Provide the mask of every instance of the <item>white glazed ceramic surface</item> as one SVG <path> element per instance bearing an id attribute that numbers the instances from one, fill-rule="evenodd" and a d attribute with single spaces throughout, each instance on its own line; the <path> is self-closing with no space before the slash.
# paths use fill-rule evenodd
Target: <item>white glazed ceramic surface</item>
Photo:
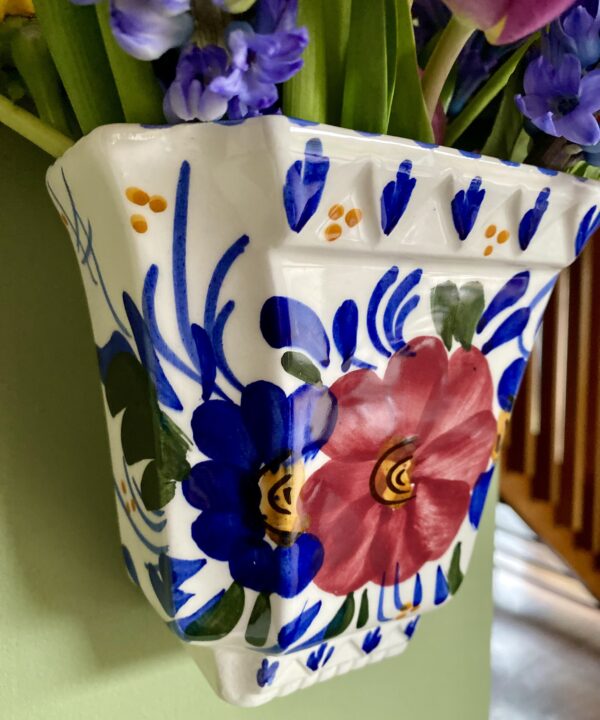
<path id="1" fill-rule="evenodd" d="M 211 124 L 155 128 L 121 125 L 99 128 L 77 144 L 48 171 L 48 188 L 68 229 L 81 264 L 103 379 L 122 544 L 128 571 L 161 617 L 182 638 L 217 691 L 231 703 L 253 705 L 404 650 L 422 613 L 446 602 L 458 589 L 469 562 L 498 447 L 545 306 L 560 269 L 573 261 L 598 223 L 599 186 L 570 177 L 406 141 L 266 116 L 235 125 Z"/>

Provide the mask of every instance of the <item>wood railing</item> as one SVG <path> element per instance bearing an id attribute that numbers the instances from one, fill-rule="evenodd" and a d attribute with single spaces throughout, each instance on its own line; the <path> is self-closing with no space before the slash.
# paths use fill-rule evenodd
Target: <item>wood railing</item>
<path id="1" fill-rule="evenodd" d="M 577 263 L 562 274 L 552 296 L 515 408 L 504 445 L 502 460 L 501 494 L 544 541 L 557 551 L 596 596 L 600 599 L 600 336 L 600 236 L 590 242 Z"/>

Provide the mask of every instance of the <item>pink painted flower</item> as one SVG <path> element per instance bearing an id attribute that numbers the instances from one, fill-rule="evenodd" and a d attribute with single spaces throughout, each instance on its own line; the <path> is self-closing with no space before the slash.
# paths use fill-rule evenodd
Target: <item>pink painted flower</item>
<path id="1" fill-rule="evenodd" d="M 487 361 L 478 349 L 459 349 L 449 357 L 440 339 L 422 336 L 391 357 L 383 379 L 370 369 L 349 372 L 330 387 L 338 402 L 338 420 L 332 435 L 322 450 L 331 459 L 311 476 L 301 495 L 302 508 L 307 517 L 311 533 L 319 538 L 324 548 L 324 562 L 314 582 L 324 590 L 341 596 L 355 590 L 369 581 L 387 585 L 394 584 L 398 567 L 401 581 L 414 575 L 426 562 L 440 558 L 453 541 L 468 511 L 471 490 L 481 473 L 487 468 L 498 430 L 492 410 L 493 385 Z"/>
<path id="2" fill-rule="evenodd" d="M 518 40 L 539 29 L 556 18 L 565 10 L 574 4 L 574 0 L 443 0 L 455 15 L 478 28 L 485 31 L 489 41 L 495 44 L 507 44 Z"/>

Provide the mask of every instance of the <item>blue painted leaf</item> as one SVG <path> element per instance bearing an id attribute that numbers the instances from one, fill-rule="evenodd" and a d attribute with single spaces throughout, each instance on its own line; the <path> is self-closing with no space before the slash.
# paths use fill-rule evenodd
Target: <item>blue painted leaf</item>
<path id="1" fill-rule="evenodd" d="M 380 627 L 376 627 L 374 630 L 367 632 L 364 639 L 362 644 L 362 648 L 365 654 L 369 654 L 375 650 L 379 645 L 382 638 L 381 631 Z"/>
<path id="2" fill-rule="evenodd" d="M 158 564 L 147 563 L 146 566 L 150 580 L 158 600 L 165 611 L 172 618 L 179 610 L 193 595 L 181 590 L 181 584 L 201 570 L 205 566 L 207 561 L 203 559 L 189 561 L 172 558 L 165 553 L 161 553 L 158 560 Z"/>
<path id="3" fill-rule="evenodd" d="M 581 222 L 575 240 L 575 254 L 579 255 L 585 247 L 589 239 L 600 226 L 600 211 L 595 215 L 597 206 L 593 205 L 588 211 Z"/>
<path id="4" fill-rule="evenodd" d="M 383 329 L 390 346 L 395 350 L 397 349 L 398 339 L 396 332 L 399 323 L 396 320 L 400 307 L 410 292 L 420 283 L 423 271 L 420 269 L 416 269 L 404 277 L 393 292 L 384 311 L 383 322 Z"/>
<path id="5" fill-rule="evenodd" d="M 416 184 L 416 179 L 411 177 L 412 163 L 410 160 L 405 160 L 400 165 L 396 176 L 396 180 L 388 183 L 384 189 L 381 198 L 381 223 L 382 229 L 385 235 L 389 235 L 395 228 L 402 217 L 407 207 Z"/>
<path id="6" fill-rule="evenodd" d="M 410 639 L 412 638 L 415 632 L 421 616 L 417 616 L 417 617 L 408 623 L 404 631 L 407 638 Z"/>
<path id="7" fill-rule="evenodd" d="M 201 376 L 202 386 L 202 399 L 205 401 L 210 398 L 214 389 L 216 377 L 216 361 L 211 341 L 206 330 L 199 325 L 193 324 L 191 328 L 192 335 L 196 348 Z"/>
<path id="8" fill-rule="evenodd" d="M 438 565 L 436 576 L 436 582 L 434 599 L 434 603 L 436 606 L 441 604 L 445 602 L 448 597 L 449 593 L 449 588 L 447 580 L 443 572 L 442 568 Z"/>
<path id="9" fill-rule="evenodd" d="M 110 365 L 115 356 L 121 353 L 126 353 L 133 354 L 133 351 L 129 343 L 123 335 L 119 332 L 115 330 L 107 343 L 101 348 L 97 347 L 97 356 L 102 382 L 105 382 Z"/>
<path id="10" fill-rule="evenodd" d="M 283 200 L 289 226 L 294 231 L 299 233 L 317 210 L 323 193 L 330 164 L 329 159 L 323 155 L 323 147 L 320 139 L 314 138 L 306 142 L 304 163 L 299 160 L 293 163 L 287 172 L 285 184 L 283 190 Z"/>
<path id="11" fill-rule="evenodd" d="M 485 194 L 485 190 L 481 188 L 482 180 L 480 177 L 475 177 L 471 182 L 467 191 L 461 190 L 456 194 L 451 203 L 452 216 L 455 228 L 461 241 L 465 240 L 473 228 L 477 219 Z"/>
<path id="12" fill-rule="evenodd" d="M 493 477 L 494 467 L 480 475 L 473 489 L 470 502 L 469 511 L 469 520 L 474 529 L 478 529 L 479 527 L 492 477 Z"/>
<path id="13" fill-rule="evenodd" d="M 511 412 L 528 362 L 522 358 L 518 358 L 509 365 L 505 370 L 502 375 L 498 385 L 498 401 L 501 408 L 507 412 Z"/>
<path id="14" fill-rule="evenodd" d="M 133 559 L 129 550 L 124 544 L 121 547 L 124 561 L 128 574 L 131 580 L 137 585 L 139 585 L 139 580 L 136 569 L 134 564 Z"/>
<path id="15" fill-rule="evenodd" d="M 357 347 L 358 319 L 358 308 L 356 303 L 350 299 L 343 302 L 335 313 L 333 324 L 333 339 L 336 347 L 342 358 L 342 363 L 341 368 L 344 373 L 349 369 Z"/>
<path id="16" fill-rule="evenodd" d="M 180 589 L 181 585 L 186 581 L 198 573 L 207 563 L 206 559 L 189 560 L 170 557 L 169 560 L 170 579 L 172 584 L 172 595 L 176 613 L 185 603 L 190 598 L 194 596 Z"/>
<path id="17" fill-rule="evenodd" d="M 181 638 L 187 641 L 190 639 L 186 634 L 186 628 L 193 625 L 194 622 L 206 614 L 212 609 L 217 606 L 225 594 L 226 590 L 221 590 L 196 611 L 190 615 L 178 620 L 168 623 L 168 627 Z"/>
<path id="18" fill-rule="evenodd" d="M 212 333 L 212 346 L 216 363 L 226 379 L 230 382 L 232 386 L 239 390 L 243 390 L 243 385 L 236 377 L 229 365 L 224 351 L 223 338 L 225 327 L 235 307 L 235 301 L 229 300 L 219 313 L 214 323 Z"/>
<path id="19" fill-rule="evenodd" d="M 380 304 L 387 290 L 395 283 L 399 273 L 398 267 L 392 266 L 382 277 L 378 282 L 374 289 L 369 302 L 367 313 L 367 326 L 369 337 L 375 349 L 381 354 L 386 357 L 390 357 L 391 353 L 383 344 L 379 336 L 377 329 L 377 316 Z"/>
<path id="20" fill-rule="evenodd" d="M 256 677 L 259 687 L 271 686 L 276 676 L 276 673 L 280 663 L 276 661 L 270 664 L 267 659 L 263 659 L 260 668 L 258 669 Z"/>
<path id="21" fill-rule="evenodd" d="M 493 335 L 492 338 L 485 343 L 482 348 L 482 353 L 487 354 L 496 348 L 508 342 L 521 335 L 527 325 L 530 315 L 530 310 L 527 306 L 516 311 L 500 325 Z"/>
<path id="22" fill-rule="evenodd" d="M 418 607 L 422 602 L 423 595 L 422 582 L 418 572 L 415 581 L 413 596 L 413 606 Z"/>
<path id="23" fill-rule="evenodd" d="M 217 315 L 219 297 L 222 285 L 226 277 L 237 258 L 244 252 L 249 243 L 249 239 L 247 235 L 243 235 L 225 252 L 217 264 L 214 270 L 209 284 L 205 302 L 204 321 L 204 326 L 208 334 L 212 334 L 213 328 Z"/>
<path id="24" fill-rule="evenodd" d="M 486 308 L 479 321 L 477 327 L 477 333 L 481 333 L 485 328 L 497 315 L 513 305 L 525 295 L 529 286 L 530 276 L 530 271 L 522 271 L 510 278 L 494 297 Z"/>
<path id="25" fill-rule="evenodd" d="M 402 307 L 396 317 L 394 328 L 394 335 L 395 339 L 392 346 L 395 351 L 403 348 L 406 344 L 403 333 L 404 331 L 404 324 L 410 313 L 414 311 L 420 302 L 420 297 L 415 295 L 408 300 Z"/>
<path id="26" fill-rule="evenodd" d="M 281 648 L 285 650 L 302 637 L 308 629 L 318 614 L 323 603 L 319 601 L 306 610 L 304 610 L 293 620 L 282 627 L 278 635 L 278 642 Z"/>
<path id="27" fill-rule="evenodd" d="M 274 348 L 294 347 L 303 350 L 326 368 L 329 364 L 330 343 L 326 332 L 321 321 L 314 311 L 302 302 L 289 298 L 278 296 L 273 296 L 266 301 L 261 309 L 260 325 L 263 336 L 269 345 Z"/>
<path id="28" fill-rule="evenodd" d="M 529 246 L 540 225 L 541 220 L 549 206 L 548 198 L 551 192 L 549 188 L 544 188 L 539 194 L 536 200 L 534 207 L 527 211 L 520 222 L 518 234 L 519 238 L 519 243 L 521 250 L 525 251 Z"/>
<path id="29" fill-rule="evenodd" d="M 153 346 L 147 326 L 131 297 L 124 291 L 123 300 L 125 309 L 133 334 L 142 365 L 146 368 L 153 381 L 159 402 L 175 410 L 183 410 L 182 405 L 164 373 Z"/>

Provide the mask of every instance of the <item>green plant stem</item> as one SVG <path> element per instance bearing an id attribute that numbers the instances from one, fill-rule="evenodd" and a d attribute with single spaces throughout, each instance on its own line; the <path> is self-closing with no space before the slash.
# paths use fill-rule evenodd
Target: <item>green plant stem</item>
<path id="1" fill-rule="evenodd" d="M 459 115 L 448 125 L 444 139 L 445 145 L 452 146 L 470 125 L 498 94 L 503 90 L 518 66 L 521 60 L 531 45 L 539 37 L 535 35 L 530 38 L 512 54 L 475 95 Z"/>
<path id="2" fill-rule="evenodd" d="M 445 83 L 455 62 L 468 39 L 474 32 L 475 28 L 463 23 L 453 15 L 448 24 L 442 33 L 425 69 L 422 80 L 423 93 L 429 118 L 433 118 L 434 113 Z"/>
<path id="3" fill-rule="evenodd" d="M 386 23 L 388 14 L 386 0 L 369 0 L 369 10 L 365 12 L 365 3 L 355 0 L 352 5 L 342 112 L 342 126 L 356 130 L 377 133 L 387 133 L 389 118 L 389 105 L 388 60 Z"/>
<path id="4" fill-rule="evenodd" d="M 321 39 L 325 47 L 325 56 L 327 79 L 326 88 L 327 122 L 334 125 L 340 125 L 341 119 L 347 49 L 350 27 L 351 0 L 329 0 L 322 2 L 323 24 L 323 35 Z"/>
<path id="5" fill-rule="evenodd" d="M 321 0 L 301 0 L 299 7 L 299 24 L 307 27 L 310 35 L 310 42 L 304 53 L 304 65 L 301 71 L 283 85 L 283 110 L 286 115 L 314 122 L 327 122 L 327 86 L 328 78 L 325 44 L 324 14 Z"/>
<path id="6" fill-rule="evenodd" d="M 34 20 L 21 27 L 13 36 L 11 48 L 14 65 L 25 82 L 36 107 L 40 119 L 68 137 L 72 131 L 69 119 L 69 108 L 67 99 L 63 92 L 60 80 L 38 23 Z"/>
<path id="7" fill-rule="evenodd" d="M 61 156 L 67 149 L 73 145 L 73 140 L 46 124 L 36 116 L 19 107 L 0 94 L 0 122 L 13 130 L 55 158 Z"/>
<path id="8" fill-rule="evenodd" d="M 55 64 L 82 130 L 86 133 L 103 124 L 123 121 L 124 117 L 106 53 L 94 8 L 90 6 L 76 6 L 68 0 L 42 0 L 36 4 L 37 16 Z"/>
<path id="9" fill-rule="evenodd" d="M 104 44 L 125 117 L 128 122 L 147 124 L 161 124 L 165 122 L 162 106 L 163 94 L 154 73 L 151 63 L 138 60 L 124 52 L 115 40 L 110 25 L 110 8 L 108 2 L 102 2 L 95 6 Z"/>
<path id="10" fill-rule="evenodd" d="M 396 86 L 391 103 L 388 132 L 393 135 L 409 138 L 424 142 L 433 142 L 434 138 L 431 121 L 428 116 L 424 100 L 419 72 L 410 5 L 410 0 L 396 0 L 396 20 L 397 36 L 396 59 Z"/>

